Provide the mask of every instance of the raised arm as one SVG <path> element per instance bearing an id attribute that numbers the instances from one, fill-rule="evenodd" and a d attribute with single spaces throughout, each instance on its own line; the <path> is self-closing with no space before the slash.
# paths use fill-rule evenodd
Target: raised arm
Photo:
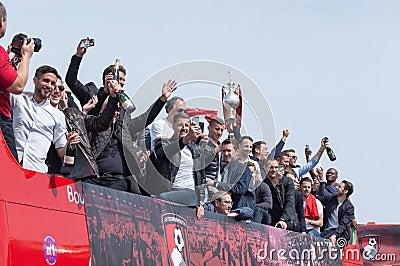
<path id="1" fill-rule="evenodd" d="M 89 101 L 91 97 L 90 92 L 90 88 L 83 84 L 78 80 L 78 73 L 80 64 L 84 55 L 87 51 L 87 47 L 81 47 L 80 42 L 85 39 L 81 39 L 77 47 L 76 53 L 72 56 L 71 61 L 68 68 L 65 80 L 66 83 L 72 92 L 77 98 L 82 106 L 83 106 Z"/>
<path id="2" fill-rule="evenodd" d="M 12 86 L 7 87 L 7 91 L 14 94 L 21 94 L 23 91 L 28 79 L 29 71 L 29 65 L 34 49 L 35 45 L 33 39 L 28 45 L 26 42 L 26 38 L 21 48 L 21 54 L 20 63 L 17 70 L 17 76 L 15 80 L 11 85 Z M 7 60 L 6 63 L 5 68 L 3 65 L 0 69 L 1 72 L 8 71 L 14 71 L 11 64 L 9 60 Z"/>
<path id="3" fill-rule="evenodd" d="M 268 159 L 278 159 L 280 156 L 282 150 L 286 142 L 287 138 L 289 135 L 289 131 L 288 129 L 284 129 L 282 133 L 282 137 L 281 139 L 274 148 L 273 148 L 268 156 Z"/>

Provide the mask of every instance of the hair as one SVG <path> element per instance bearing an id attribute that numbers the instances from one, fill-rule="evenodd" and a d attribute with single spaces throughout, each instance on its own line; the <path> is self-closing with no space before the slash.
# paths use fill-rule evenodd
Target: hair
<path id="1" fill-rule="evenodd" d="M 5 6 L 0 2 L 0 18 L 1 18 L 5 21 L 7 21 L 7 14 Z"/>
<path id="2" fill-rule="evenodd" d="M 283 154 L 281 153 L 289 154 L 287 153 L 291 152 L 295 153 L 295 150 L 293 149 L 287 149 L 289 150 L 285 150 L 280 153 Z"/>
<path id="3" fill-rule="evenodd" d="M 296 176 L 296 172 L 290 167 L 285 167 L 284 172 L 284 176 L 287 176 L 287 174 L 291 174 L 295 176 Z"/>
<path id="4" fill-rule="evenodd" d="M 210 126 L 214 125 L 216 123 L 222 125 L 226 124 L 225 123 L 223 119 L 219 117 L 215 117 L 211 119 L 209 123 Z"/>
<path id="5" fill-rule="evenodd" d="M 47 65 L 43 65 L 36 69 L 35 73 L 35 77 L 39 79 L 41 78 L 41 76 L 47 73 L 51 73 L 58 77 L 59 77 L 59 75 L 56 69 L 53 67 Z"/>
<path id="6" fill-rule="evenodd" d="M 344 183 L 344 190 L 347 190 L 348 191 L 346 195 L 347 198 L 351 196 L 350 195 L 354 192 L 354 187 L 352 183 L 346 180 L 343 180 L 342 183 Z"/>
<path id="7" fill-rule="evenodd" d="M 166 102 L 165 107 L 166 113 L 169 113 L 169 109 L 171 106 L 171 110 L 175 106 L 178 100 L 184 101 L 183 98 L 182 98 L 178 96 L 175 96 L 173 97 Z"/>
<path id="8" fill-rule="evenodd" d="M 247 139 L 248 140 L 252 141 L 253 143 L 253 141 L 252 137 L 248 136 L 243 136 L 239 138 L 239 144 L 242 144 L 243 141 Z"/>
<path id="9" fill-rule="evenodd" d="M 103 72 L 102 78 L 103 84 L 104 86 L 105 82 L 105 76 L 110 73 L 114 73 L 114 65 L 111 65 L 107 67 Z M 126 70 L 121 64 L 119 67 L 119 71 L 125 74 L 123 75 L 126 75 Z"/>
<path id="10" fill-rule="evenodd" d="M 308 182 L 312 184 L 313 184 L 312 180 L 308 177 L 304 177 L 302 178 L 301 178 L 300 182 L 300 186 L 301 186 L 303 182 Z"/>
<path id="11" fill-rule="evenodd" d="M 258 141 L 253 143 L 252 152 L 253 156 L 255 153 L 255 149 L 260 149 L 262 144 L 265 144 L 266 146 L 266 142 L 264 141 Z"/>
<path id="12" fill-rule="evenodd" d="M 232 144 L 234 150 L 238 150 L 238 141 L 234 139 L 230 139 L 228 138 L 224 140 L 221 144 L 221 146 Z"/>
<path id="13" fill-rule="evenodd" d="M 231 195 L 231 192 L 227 191 L 221 191 L 223 190 L 216 192 L 213 196 L 211 200 L 211 202 L 219 201 L 220 202 L 222 201 L 222 197 L 227 194 L 230 195 Z"/>
<path id="14" fill-rule="evenodd" d="M 289 157 L 289 156 L 288 152 L 284 151 L 280 153 L 279 158 L 280 159 L 282 159 L 285 155 L 285 157 Z"/>
<path id="15" fill-rule="evenodd" d="M 179 113 L 178 113 L 174 115 L 173 119 L 173 123 L 175 123 L 178 119 L 182 119 L 181 118 L 190 120 L 190 116 L 186 113 L 183 112 Z"/>
<path id="16" fill-rule="evenodd" d="M 228 138 L 224 140 L 223 140 L 221 144 L 222 146 L 225 145 L 232 144 L 232 139 Z"/>
<path id="17" fill-rule="evenodd" d="M 250 167 L 251 166 L 255 167 L 255 164 L 254 163 L 250 161 L 246 161 L 245 164 Z"/>

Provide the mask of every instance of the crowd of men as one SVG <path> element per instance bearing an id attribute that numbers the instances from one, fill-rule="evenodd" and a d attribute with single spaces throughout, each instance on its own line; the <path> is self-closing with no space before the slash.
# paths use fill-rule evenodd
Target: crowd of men
<path id="1" fill-rule="evenodd" d="M 119 102 L 120 93 L 124 91 L 125 80 L 127 72 L 123 66 L 119 66 L 119 81 L 114 80 L 114 65 L 107 66 L 102 74 L 102 85 L 99 89 L 92 81 L 85 84 L 78 79 L 79 67 L 88 48 L 79 43 L 69 65 L 64 82 L 61 75 L 54 67 L 43 65 L 36 69 L 33 80 L 33 94 L 26 93 L 30 59 L 34 49 L 34 42 L 25 40 L 19 54 L 0 48 L 0 126 L 6 142 L 12 154 L 22 167 L 44 173 L 60 174 L 78 180 L 123 191 L 150 196 L 195 208 L 197 217 L 201 218 L 206 210 L 242 219 L 327 238 L 334 242 L 339 238 L 350 239 L 350 227 L 356 225 L 354 207 L 349 198 L 354 190 L 352 183 L 345 180 L 338 182 L 338 170 L 330 167 L 325 176 L 319 161 L 329 143 L 325 138 L 313 158 L 310 149 L 306 150 L 307 164 L 298 166 L 294 149 L 283 150 L 290 132 L 284 129 L 281 139 L 270 153 L 266 141 L 254 141 L 251 136 L 240 136 L 240 133 L 221 141 L 225 128 L 225 121 L 218 117 L 210 117 L 207 132 L 203 132 L 199 125 L 193 123 L 187 113 L 184 99 L 176 96 L 170 97 L 177 88 L 177 82 L 173 80 L 166 81 L 162 86 L 160 95 L 143 114 L 136 116 L 124 110 Z M 74 143 L 78 147 L 74 165 L 70 168 L 63 165 L 66 146 Z M 0 2 L 0 38 L 4 36 L 6 28 L 7 12 Z M 167 114 L 165 119 L 155 120 L 164 107 Z M 75 103 L 72 93 L 80 103 L 81 108 Z"/>

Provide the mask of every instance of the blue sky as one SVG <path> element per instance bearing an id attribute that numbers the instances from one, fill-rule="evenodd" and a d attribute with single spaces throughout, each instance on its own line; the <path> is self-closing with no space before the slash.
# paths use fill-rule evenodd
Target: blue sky
<path id="1" fill-rule="evenodd" d="M 396 154 L 400 149 L 399 140 L 399 113 L 398 106 L 400 79 L 398 74 L 400 67 L 400 1 L 304 1 L 174 1 L 54 1 L 46 0 L 26 1 L 3 1 L 8 11 L 8 30 L 0 44 L 6 47 L 15 33 L 21 32 L 43 39 L 43 49 L 34 55 L 31 62 L 30 77 L 26 90 L 31 92 L 33 72 L 39 65 L 48 64 L 56 67 L 64 77 L 71 56 L 75 53 L 78 41 L 83 37 L 89 36 L 96 39 L 96 45 L 89 50 L 82 63 L 79 79 L 101 85 L 101 74 L 104 68 L 119 58 L 128 71 L 126 86 L 128 94 L 133 96 L 143 82 L 156 73 L 170 65 L 193 60 L 206 60 L 224 63 L 245 74 L 257 85 L 266 100 L 254 101 L 250 89 L 242 86 L 244 94 L 252 103 L 271 110 L 275 123 L 259 121 L 267 130 L 268 135 L 262 135 L 255 124 L 250 113 L 245 113 L 246 127 L 256 139 L 265 138 L 272 147 L 285 127 L 291 131 L 286 147 L 296 149 L 302 163 L 304 144 L 310 144 L 315 152 L 322 137 L 329 136 L 338 160 L 331 164 L 325 155 L 322 161 L 323 168 L 336 167 L 339 171 L 340 179 L 348 179 L 355 184 L 355 192 L 352 197 L 359 222 L 399 223 L 400 215 L 391 205 L 396 202 L 398 169 Z M 193 89 L 184 86 L 176 93 L 187 98 L 218 98 L 220 88 L 198 84 Z M 132 97 L 139 111 L 149 105 L 160 91 L 161 85 L 148 92 L 148 97 Z M 236 74 L 240 83 L 241 75 Z"/>

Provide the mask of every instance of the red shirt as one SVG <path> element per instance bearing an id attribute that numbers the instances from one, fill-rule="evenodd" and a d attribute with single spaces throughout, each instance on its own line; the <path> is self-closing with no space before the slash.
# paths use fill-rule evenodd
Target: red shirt
<path id="1" fill-rule="evenodd" d="M 1 114 L 11 119 L 10 106 L 10 94 L 7 90 L 15 81 L 17 78 L 17 72 L 13 67 L 10 61 L 7 53 L 4 48 L 0 46 L 0 114 Z"/>

